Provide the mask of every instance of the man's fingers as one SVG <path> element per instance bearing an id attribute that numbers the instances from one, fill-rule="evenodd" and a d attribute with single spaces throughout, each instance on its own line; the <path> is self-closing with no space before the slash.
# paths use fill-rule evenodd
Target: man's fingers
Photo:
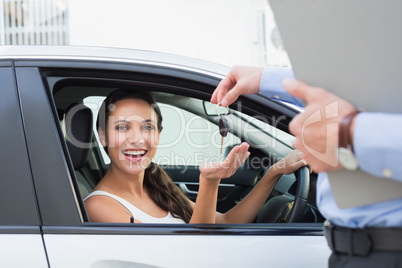
<path id="1" fill-rule="evenodd" d="M 211 103 L 215 103 L 216 104 L 222 101 L 228 91 L 230 91 L 232 87 L 237 83 L 236 79 L 234 75 L 233 69 L 232 69 L 225 78 L 222 79 L 217 87 L 213 93 L 210 101 Z"/>
<path id="2" fill-rule="evenodd" d="M 212 97 L 211 98 L 211 102 L 215 104 L 220 102 L 225 94 L 229 91 L 231 87 L 233 87 L 231 80 L 229 76 L 228 76 L 223 79 L 222 79 L 213 93 Z"/>
<path id="3" fill-rule="evenodd" d="M 230 91 L 225 94 L 227 95 L 222 95 L 221 98 L 220 102 L 222 106 L 228 106 L 235 102 L 242 93 L 243 93 L 241 87 L 236 84 Z"/>
<path id="4" fill-rule="evenodd" d="M 223 85 L 222 85 L 224 80 L 226 79 L 225 77 L 225 79 L 221 81 L 213 93 L 211 97 L 210 102 L 216 104 L 221 101 L 220 100 L 218 97 L 219 94 L 221 94 L 221 92 L 225 90 L 225 86 Z M 227 91 L 226 89 L 225 93 Z"/>
<path id="5" fill-rule="evenodd" d="M 237 81 L 233 71 L 231 71 L 219 84 L 213 93 L 210 102 L 215 104 L 220 103 L 222 107 L 223 106 L 228 106 L 237 100 L 238 96 L 242 94 L 242 90 L 241 89 L 238 85 L 238 81 Z"/>
<path id="6" fill-rule="evenodd" d="M 218 86 L 215 91 L 213 93 L 211 97 L 210 102 L 216 104 L 218 103 L 217 96 L 218 90 Z"/>

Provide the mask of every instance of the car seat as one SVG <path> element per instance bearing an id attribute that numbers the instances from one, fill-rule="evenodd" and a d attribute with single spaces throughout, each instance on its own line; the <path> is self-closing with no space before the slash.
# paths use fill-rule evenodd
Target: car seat
<path id="1" fill-rule="evenodd" d="M 93 145 L 93 130 L 92 132 L 93 119 L 92 110 L 83 104 L 73 104 L 66 109 L 64 121 L 67 148 L 68 148 L 75 172 L 80 194 L 83 199 L 92 191 L 96 183 L 91 179 L 91 175 L 86 168 L 90 151 Z"/>

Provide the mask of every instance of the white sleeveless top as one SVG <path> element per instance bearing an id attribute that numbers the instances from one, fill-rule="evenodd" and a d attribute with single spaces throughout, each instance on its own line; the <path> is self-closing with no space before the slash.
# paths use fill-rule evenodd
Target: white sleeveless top
<path id="1" fill-rule="evenodd" d="M 124 199 L 120 197 L 105 191 L 97 190 L 88 195 L 84 200 L 84 201 L 90 197 L 92 196 L 99 195 L 109 196 L 117 201 L 122 205 L 131 213 L 134 218 L 135 219 L 142 222 L 143 223 L 185 223 L 182 219 L 176 218 L 173 217 L 169 211 L 166 217 L 160 218 L 153 217 L 144 212 L 133 205 Z"/>

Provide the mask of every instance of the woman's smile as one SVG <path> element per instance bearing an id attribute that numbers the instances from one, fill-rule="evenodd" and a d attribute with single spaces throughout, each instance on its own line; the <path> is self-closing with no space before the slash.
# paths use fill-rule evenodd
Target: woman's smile
<path id="1" fill-rule="evenodd" d="M 141 162 L 144 157 L 147 153 L 149 151 L 142 149 L 125 149 L 127 150 L 123 150 L 122 153 L 125 157 L 128 160 L 134 162 Z"/>

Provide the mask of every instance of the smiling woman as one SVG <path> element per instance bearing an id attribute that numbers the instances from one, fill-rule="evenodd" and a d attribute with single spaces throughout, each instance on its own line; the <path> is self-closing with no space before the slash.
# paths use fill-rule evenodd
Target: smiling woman
<path id="1" fill-rule="evenodd" d="M 219 166 L 204 169 L 200 176 L 201 188 L 196 204 L 190 201 L 159 166 L 152 162 L 159 142 L 159 136 L 162 129 L 162 116 L 152 94 L 146 91 L 121 89 L 113 92 L 105 99 L 98 114 L 97 127 L 100 140 L 111 160 L 111 164 L 106 174 L 90 195 L 86 198 L 85 203 L 90 220 L 97 222 L 129 222 L 130 218 L 134 222 L 207 223 L 214 223 L 217 198 L 216 194 L 220 178 L 233 174 L 249 155 L 246 144 L 234 148 L 227 159 L 229 163 L 225 168 L 223 176 L 218 171 L 223 168 Z"/>
<path id="2" fill-rule="evenodd" d="M 105 176 L 85 202 L 87 210 L 91 221 L 122 222 L 128 222 L 132 216 L 135 222 L 169 222 L 176 222 L 172 214 L 183 219 L 177 222 L 189 221 L 192 210 L 184 195 L 177 188 L 166 174 L 159 167 L 150 164 L 155 154 L 159 139 L 159 134 L 162 129 L 161 125 L 162 119 L 159 109 L 151 95 L 145 91 L 137 91 L 119 90 L 112 93 L 103 103 L 98 114 L 97 127 L 101 143 L 111 159 L 111 164 Z M 164 202 L 161 197 L 161 190 L 168 192 L 174 198 L 174 202 Z"/>

